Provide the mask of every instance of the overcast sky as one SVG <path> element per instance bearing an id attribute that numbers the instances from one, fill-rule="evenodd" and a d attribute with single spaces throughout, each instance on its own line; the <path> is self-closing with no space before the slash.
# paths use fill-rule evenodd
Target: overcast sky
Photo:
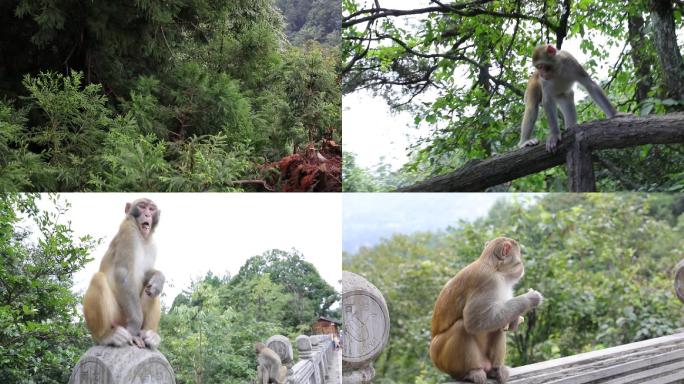
<path id="1" fill-rule="evenodd" d="M 353 254 L 362 246 L 372 246 L 377 244 L 384 238 L 388 238 L 395 234 L 408 234 L 421 231 L 435 231 L 445 229 L 449 226 L 456 226 L 460 219 L 471 221 L 484 216 L 498 199 L 510 199 L 521 196 L 534 196 L 542 194 L 484 193 L 344 193 L 343 198 L 343 250 Z"/>
<path id="2" fill-rule="evenodd" d="M 102 245 L 91 253 L 94 260 L 75 276 L 75 291 L 84 292 L 92 276 L 99 268 L 99 264 L 124 215 L 125 204 L 141 197 L 151 198 L 161 210 L 161 217 L 155 235 L 158 250 L 156 268 L 162 271 L 167 279 L 162 300 L 168 307 L 178 293 L 189 287 L 192 280 L 203 277 L 207 271 L 222 275 L 228 272 L 234 276 L 248 258 L 274 248 L 289 251 L 294 248 L 301 252 L 304 258 L 315 266 L 321 276 L 339 292 L 341 275 L 341 194 L 250 194 L 246 193 L 220 194 L 191 193 L 179 194 L 136 193 L 132 194 L 78 193 L 60 195 L 73 205 L 64 221 L 70 220 L 76 236 L 89 234 L 96 238 L 103 238 Z M 40 203 L 43 209 L 51 205 L 46 199 Z"/>

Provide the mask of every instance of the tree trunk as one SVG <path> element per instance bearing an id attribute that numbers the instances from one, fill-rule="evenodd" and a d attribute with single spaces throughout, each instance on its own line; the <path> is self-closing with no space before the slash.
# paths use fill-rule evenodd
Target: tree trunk
<path id="1" fill-rule="evenodd" d="M 628 40 L 631 46 L 630 56 L 632 60 L 635 69 L 636 79 L 635 99 L 639 104 L 648 97 L 648 92 L 652 85 L 651 69 L 653 64 L 652 59 L 648 54 L 646 47 L 647 43 L 643 33 L 644 25 L 644 18 L 639 14 L 629 15 L 628 22 Z"/>
<path id="2" fill-rule="evenodd" d="M 673 4 L 671 0 L 651 0 L 651 13 L 654 37 L 653 41 L 660 61 L 660 65 L 663 73 L 663 83 L 662 85 L 666 92 L 667 97 L 673 98 L 679 100 L 684 99 L 684 66 L 677 42 L 673 11 Z"/>

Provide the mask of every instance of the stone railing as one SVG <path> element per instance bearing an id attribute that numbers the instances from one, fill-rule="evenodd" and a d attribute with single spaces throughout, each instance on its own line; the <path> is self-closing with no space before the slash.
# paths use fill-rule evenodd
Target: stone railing
<path id="1" fill-rule="evenodd" d="M 160 352 L 136 347 L 119 347 L 93 346 L 81 358 L 72 372 L 69 384 L 146 384 L 150 383 L 159 384 L 175 384 L 175 376 L 172 368 L 167 360 Z"/>
<path id="2" fill-rule="evenodd" d="M 333 375 L 340 375 L 340 372 L 330 372 L 329 369 L 334 366 L 333 361 L 335 351 L 334 347 L 334 343 L 331 335 L 313 335 L 311 336 L 301 335 L 296 338 L 296 344 L 299 355 L 299 362 L 293 363 L 293 352 L 292 345 L 287 337 L 280 335 L 276 335 L 269 338 L 265 344 L 279 355 L 283 364 L 288 367 L 288 372 L 286 380 L 286 384 L 323 384 L 329 382 L 339 382 L 339 377 L 335 381 Z"/>

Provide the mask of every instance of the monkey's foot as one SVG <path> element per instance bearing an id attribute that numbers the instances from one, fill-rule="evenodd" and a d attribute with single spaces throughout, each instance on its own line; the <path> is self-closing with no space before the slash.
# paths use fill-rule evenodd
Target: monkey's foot
<path id="1" fill-rule="evenodd" d="M 521 141 L 518 145 L 519 149 L 520 148 L 532 146 L 539 144 L 539 140 L 537 139 L 529 139 L 531 140 Z"/>
<path id="2" fill-rule="evenodd" d="M 159 345 L 161 340 L 159 335 L 155 332 L 151 330 L 142 330 L 140 336 L 142 340 L 143 340 L 144 344 L 152 349 L 157 349 Z"/>
<path id="3" fill-rule="evenodd" d="M 559 142 L 560 142 L 560 135 L 555 135 L 551 134 L 547 140 L 546 144 L 546 148 L 547 152 L 555 153 Z"/>
<path id="4" fill-rule="evenodd" d="M 471 370 L 464 378 L 464 380 L 472 382 L 478 384 L 486 384 L 487 379 L 487 375 L 483 369 L 477 369 L 475 370 Z"/>
<path id="5" fill-rule="evenodd" d="M 100 340 L 99 344 L 104 345 L 111 345 L 119 347 L 125 345 L 129 344 L 131 342 L 132 336 L 128 330 L 120 326 L 116 326 L 111 334 L 107 337 L 101 340 Z"/>
<path id="6" fill-rule="evenodd" d="M 509 368 L 505 366 L 500 366 L 502 367 L 493 367 L 491 371 L 488 372 L 487 376 L 494 379 L 500 383 L 501 384 L 505 384 L 509 378 L 510 376 L 510 372 Z"/>

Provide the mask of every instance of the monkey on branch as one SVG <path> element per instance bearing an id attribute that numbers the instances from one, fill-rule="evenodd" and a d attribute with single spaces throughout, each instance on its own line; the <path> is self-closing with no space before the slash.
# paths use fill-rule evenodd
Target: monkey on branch
<path id="1" fill-rule="evenodd" d="M 160 316 L 160 295 L 165 279 L 162 273 L 153 269 L 156 257 L 156 246 L 152 237 L 155 229 L 159 222 L 160 211 L 152 200 L 142 198 L 125 205 L 125 217 L 102 260 L 99 271 L 94 275 L 84 296 L 83 309 L 87 327 L 97 344 L 115 346 L 134 345 L 141 348 L 148 347 L 155 349 L 160 345 L 160 338 L 157 331 Z"/>
<path id="2" fill-rule="evenodd" d="M 548 121 L 550 133 L 546 143 L 547 152 L 555 152 L 561 137 L 557 115 L 557 106 L 561 109 L 566 129 L 577 125 L 577 114 L 575 108 L 573 86 L 575 82 L 579 82 L 585 89 L 593 100 L 602 110 L 609 119 L 624 114 L 618 113 L 599 86 L 593 81 L 583 67 L 572 55 L 565 51 L 559 51 L 552 45 L 548 44 L 537 47 L 533 52 L 532 59 L 536 72 L 529 78 L 524 97 L 525 107 L 524 115 L 521 126 L 521 133 L 519 147 L 538 145 L 539 140 L 531 138 L 533 129 L 538 116 L 539 104 L 543 105 Z"/>
<path id="3" fill-rule="evenodd" d="M 461 270 L 445 284 L 437 299 L 434 307 L 431 328 L 432 338 L 429 349 L 431 359 L 437 368 L 458 380 L 465 380 L 480 384 L 486 383 L 488 377 L 494 379 L 503 384 L 509 379 L 509 369 L 504 364 L 506 349 L 506 330 L 514 331 L 523 320 L 522 315 L 535 308 L 542 302 L 543 298 L 539 292 L 531 289 L 522 295 L 513 298 L 513 287 L 522 277 L 524 273 L 520 246 L 515 240 L 503 237 L 486 242 L 482 255 L 475 261 Z"/>

